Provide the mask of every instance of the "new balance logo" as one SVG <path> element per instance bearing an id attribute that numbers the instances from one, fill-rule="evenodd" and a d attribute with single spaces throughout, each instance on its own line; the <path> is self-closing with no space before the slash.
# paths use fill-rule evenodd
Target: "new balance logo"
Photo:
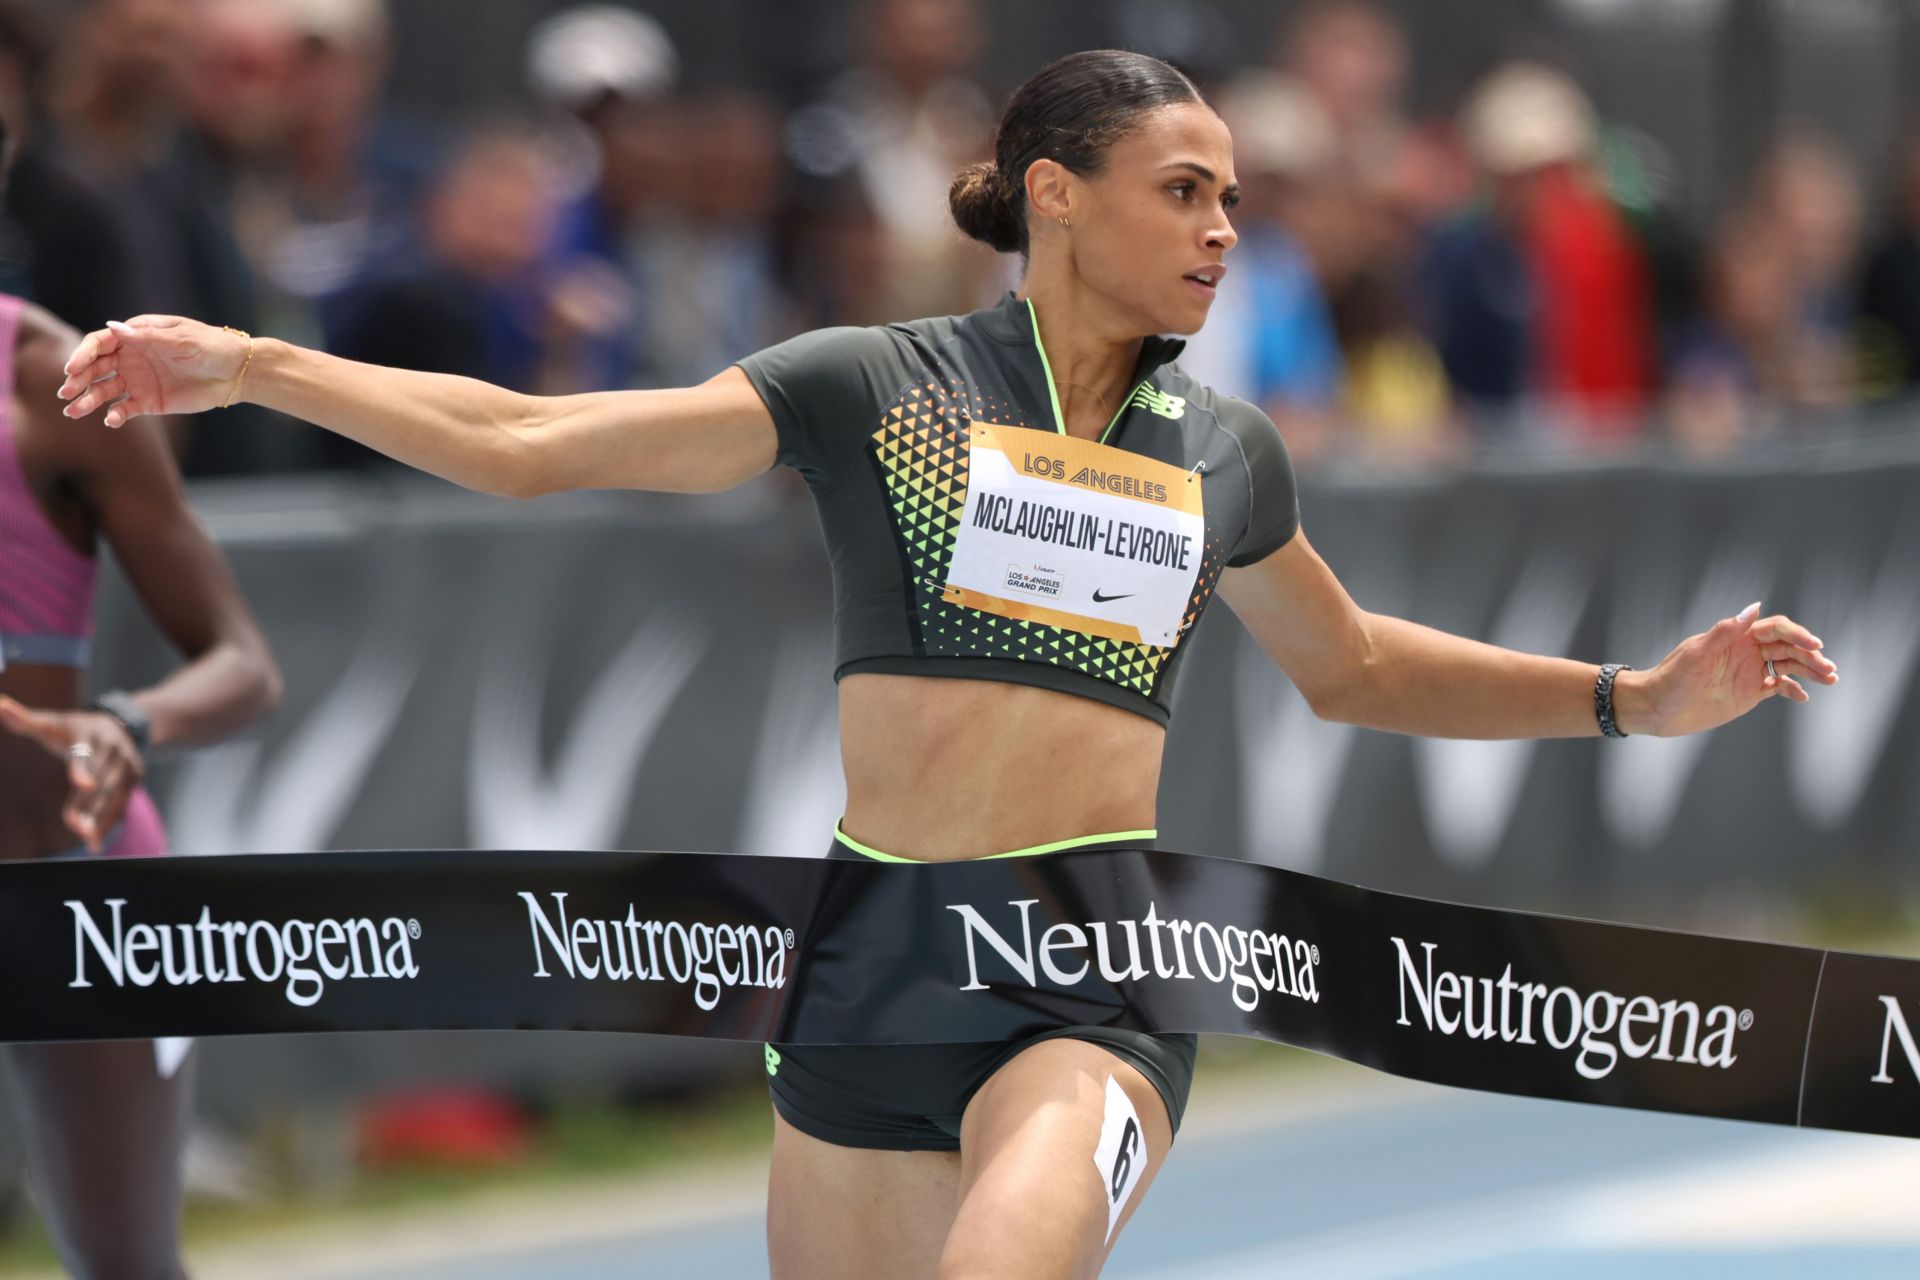
<path id="1" fill-rule="evenodd" d="M 1185 398 L 1164 393 L 1148 384 L 1141 384 L 1130 398 L 1129 404 L 1146 409 L 1159 416 L 1172 420 L 1177 420 L 1183 417 L 1186 405 Z"/>

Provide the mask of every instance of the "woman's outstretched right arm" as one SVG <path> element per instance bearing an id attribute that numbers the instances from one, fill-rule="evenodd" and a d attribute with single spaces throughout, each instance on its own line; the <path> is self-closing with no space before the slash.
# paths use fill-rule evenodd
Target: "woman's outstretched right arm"
<path id="1" fill-rule="evenodd" d="M 271 339 L 247 337 L 181 317 L 144 316 L 87 334 L 66 363 L 67 380 L 60 389 L 68 417 L 82 418 L 106 406 L 105 423 L 113 428 L 140 414 L 192 413 L 242 400 L 277 410 L 346 436 L 409 465 L 483 492 L 519 498 L 578 488 L 624 488 L 678 492 L 725 490 L 769 468 L 775 459 L 776 433 L 771 415 L 747 378 L 736 366 L 695 388 L 591 393 L 556 397 L 529 396 L 470 378 L 395 369 L 350 361 Z"/>

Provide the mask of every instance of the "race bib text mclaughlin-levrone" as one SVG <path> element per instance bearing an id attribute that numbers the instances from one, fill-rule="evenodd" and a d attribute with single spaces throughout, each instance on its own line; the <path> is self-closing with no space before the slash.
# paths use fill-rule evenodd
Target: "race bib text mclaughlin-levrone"
<path id="1" fill-rule="evenodd" d="M 1201 568 L 1204 528 L 1201 482 L 1178 467 L 1117 448 L 1053 432 L 978 422 L 969 424 L 969 476 L 966 503 L 945 586 L 947 603 L 1132 643 L 1162 646 L 1175 644 Z"/>

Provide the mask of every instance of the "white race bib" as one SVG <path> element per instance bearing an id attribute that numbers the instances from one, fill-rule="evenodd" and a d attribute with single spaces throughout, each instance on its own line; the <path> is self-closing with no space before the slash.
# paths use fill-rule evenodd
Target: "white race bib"
<path id="1" fill-rule="evenodd" d="M 1202 565 L 1204 524 L 1200 479 L 1175 466 L 1105 445 L 1052 432 L 975 422 L 969 424 L 969 476 L 966 503 L 953 551 L 943 598 L 949 603 L 1132 643 L 1168 647 L 1176 643 Z"/>
<path id="2" fill-rule="evenodd" d="M 1144 1132 L 1131 1099 L 1111 1075 L 1106 1079 L 1103 1124 L 1093 1161 L 1109 1198 L 1109 1224 L 1105 1239 L 1110 1243 L 1118 1220 L 1139 1183 L 1148 1160 Z"/>

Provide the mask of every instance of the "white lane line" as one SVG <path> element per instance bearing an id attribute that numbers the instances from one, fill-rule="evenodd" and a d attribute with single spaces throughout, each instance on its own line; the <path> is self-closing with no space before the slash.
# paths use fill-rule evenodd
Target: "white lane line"
<path id="1" fill-rule="evenodd" d="M 1920 1149 L 1903 1140 L 1795 1133 L 1763 1148 L 1694 1165 L 1608 1178 L 1545 1192 L 1494 1195 L 1447 1207 L 1362 1223 L 1298 1240 L 1280 1239 L 1224 1255 L 1198 1257 L 1168 1269 L 1120 1272 L 1124 1280 L 1265 1280 L 1278 1272 L 1343 1280 L 1390 1280 L 1533 1250 L 1595 1251 L 1637 1247 L 1737 1250 L 1833 1245 L 1920 1248 L 1920 1218 L 1912 1212 L 1912 1189 L 1920 1184 Z"/>
<path id="2" fill-rule="evenodd" d="M 1826 1244 L 1920 1248 L 1920 1215 L 1914 1214 L 1914 1191 L 1920 1187 L 1920 1146 L 1907 1139 L 1804 1135 L 1807 1141 L 1784 1141 L 1726 1165 L 1653 1174 L 1592 1189 L 1580 1199 L 1569 1224 L 1574 1233 L 1596 1242 L 1688 1248 L 1766 1248 Z"/>
<path id="3" fill-rule="evenodd" d="M 1198 1257 L 1170 1268 L 1138 1273 L 1124 1272 L 1114 1280 L 1269 1280 L 1277 1274 L 1318 1277 L 1341 1280 L 1388 1280 L 1443 1266 L 1458 1265 L 1507 1254 L 1555 1238 L 1554 1218 L 1564 1211 L 1563 1196 L 1502 1197 L 1360 1224 L 1296 1241 L 1279 1240 L 1226 1255 Z"/>

